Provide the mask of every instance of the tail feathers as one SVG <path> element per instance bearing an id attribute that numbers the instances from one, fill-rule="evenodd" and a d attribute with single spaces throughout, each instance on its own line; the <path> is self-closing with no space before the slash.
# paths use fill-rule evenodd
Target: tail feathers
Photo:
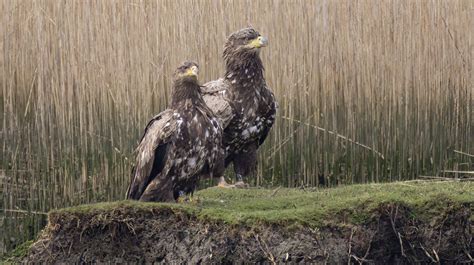
<path id="1" fill-rule="evenodd" d="M 134 193 L 132 188 L 134 185 L 134 179 L 136 168 L 134 165 L 131 170 L 130 178 L 130 183 L 128 187 L 125 195 L 125 199 L 135 199 L 132 193 Z"/>
<path id="2" fill-rule="evenodd" d="M 142 195 L 147 187 L 149 183 L 148 182 L 150 181 L 144 180 L 144 181 L 135 174 L 140 174 L 140 172 L 137 172 L 136 166 L 132 168 L 131 177 L 131 181 L 126 194 L 126 199 L 137 200 L 139 200 Z"/>
<path id="3" fill-rule="evenodd" d="M 175 200 L 173 192 L 173 186 L 171 180 L 167 179 L 161 179 L 157 177 L 152 181 L 149 184 L 139 198 L 140 201 L 145 201 L 166 202 L 170 202 Z"/>

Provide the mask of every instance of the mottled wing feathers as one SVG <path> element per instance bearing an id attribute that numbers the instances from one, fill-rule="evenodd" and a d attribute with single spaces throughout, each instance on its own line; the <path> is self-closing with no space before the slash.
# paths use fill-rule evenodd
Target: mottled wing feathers
<path id="1" fill-rule="evenodd" d="M 168 143 L 176 128 L 176 122 L 172 119 L 173 111 L 171 110 L 165 110 L 154 117 L 147 125 L 143 136 L 136 150 L 137 156 L 135 169 L 134 170 L 131 183 L 127 193 L 127 198 L 134 199 L 139 199 L 145 189 L 152 179 L 162 171 L 168 155 Z"/>
<path id="2" fill-rule="evenodd" d="M 223 128 L 226 128 L 232 119 L 233 117 L 233 111 L 231 106 L 226 98 L 226 94 L 230 86 L 223 78 L 219 78 L 221 79 L 211 81 L 207 83 L 202 86 L 203 98 L 205 102 L 218 118 Z"/>
<path id="3" fill-rule="evenodd" d="M 269 103 L 265 102 L 264 104 L 269 104 L 271 108 L 265 108 L 267 109 L 266 113 L 262 113 L 261 115 L 266 118 L 265 119 L 265 123 L 262 129 L 259 139 L 259 145 L 262 145 L 266 139 L 270 130 L 274 123 L 275 119 L 276 112 L 278 108 L 278 103 L 275 101 L 274 96 L 271 90 L 267 90 L 270 94 L 272 96 L 268 97 L 271 99 Z"/>
<path id="4" fill-rule="evenodd" d="M 140 145 L 136 148 L 138 149 L 142 143 L 144 138 L 148 135 L 148 137 L 153 137 L 153 134 L 147 134 L 150 129 L 154 130 L 154 133 L 158 133 L 161 139 L 165 139 L 169 137 L 173 134 L 176 129 L 176 124 L 174 120 L 173 119 L 173 110 L 169 109 L 167 109 L 162 112 L 154 116 L 149 122 L 146 127 L 144 131 L 144 133 L 140 141 Z M 168 128 L 164 128 L 166 124 Z M 162 127 L 164 130 L 161 130 Z"/>

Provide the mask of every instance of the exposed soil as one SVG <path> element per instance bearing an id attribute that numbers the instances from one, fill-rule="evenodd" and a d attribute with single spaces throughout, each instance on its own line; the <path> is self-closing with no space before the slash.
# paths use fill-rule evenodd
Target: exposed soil
<path id="1" fill-rule="evenodd" d="M 425 263 L 470 263 L 474 255 L 473 224 L 471 220 L 472 206 L 453 207 L 428 222 L 418 221 L 406 207 L 392 204 L 382 206 L 362 225 L 343 224 L 344 214 L 341 215 L 337 225 L 316 229 L 302 226 L 274 225 L 264 224 L 254 227 L 231 225 L 200 220 L 190 214 L 165 208 L 144 210 L 121 207 L 105 212 L 78 214 L 66 213 L 54 213 L 50 215 L 48 225 L 39 239 L 31 248 L 24 262 L 59 263 L 152 263 L 159 262 L 176 264 L 186 262 L 194 264 L 199 263 L 313 263 L 347 264 L 349 260 L 353 263 L 400 264 Z"/>

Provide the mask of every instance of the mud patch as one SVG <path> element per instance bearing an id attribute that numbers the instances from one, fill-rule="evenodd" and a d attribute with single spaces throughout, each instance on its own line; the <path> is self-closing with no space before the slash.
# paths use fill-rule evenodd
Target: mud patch
<path id="1" fill-rule="evenodd" d="M 50 214 L 48 225 L 23 261 L 47 263 L 61 262 L 72 263 L 127 263 L 131 262 L 160 263 L 256 263 L 279 263 L 283 262 L 296 263 L 369 263 L 401 264 L 418 263 L 464 263 L 472 262 L 474 243 L 472 239 L 473 225 L 471 221 L 472 205 L 462 205 L 450 207 L 431 220 L 416 218 L 409 208 L 395 204 L 388 204 L 379 207 L 365 223 L 357 225 L 346 223 L 342 219 L 334 220 L 335 225 L 329 225 L 318 229 L 304 226 L 289 226 L 265 224 L 254 226 L 232 225 L 198 219 L 193 214 L 167 208 L 139 209 L 125 206 L 106 211 L 100 211 L 80 214 L 76 213 L 58 212 Z"/>

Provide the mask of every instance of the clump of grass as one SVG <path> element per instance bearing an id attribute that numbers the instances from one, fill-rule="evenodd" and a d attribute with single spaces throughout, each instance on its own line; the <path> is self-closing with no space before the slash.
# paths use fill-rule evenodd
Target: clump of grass
<path id="1" fill-rule="evenodd" d="M 1 256 L 0 257 L 0 262 L 3 264 L 7 264 L 11 263 L 12 264 L 17 263 L 28 254 L 28 251 L 30 247 L 34 242 L 33 240 L 29 240 L 22 243 L 10 251 Z"/>

